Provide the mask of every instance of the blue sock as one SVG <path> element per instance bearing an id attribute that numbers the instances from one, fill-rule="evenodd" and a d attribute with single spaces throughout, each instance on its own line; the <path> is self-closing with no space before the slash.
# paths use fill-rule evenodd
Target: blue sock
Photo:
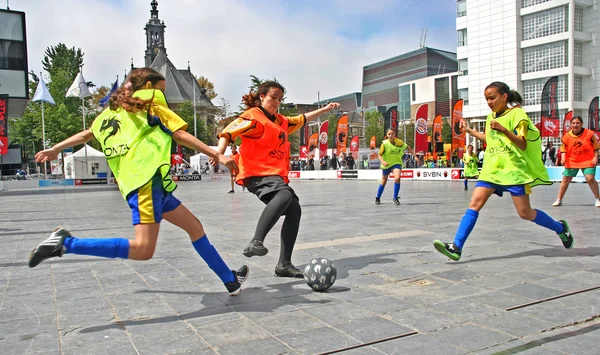
<path id="1" fill-rule="evenodd" d="M 541 226 L 554 231 L 558 234 L 563 232 L 564 228 L 563 224 L 555 220 L 549 216 L 544 212 L 540 210 L 536 209 L 536 216 L 533 222 Z"/>
<path id="2" fill-rule="evenodd" d="M 380 184 L 377 192 L 377 198 L 379 199 L 381 196 L 384 190 L 385 186 L 385 185 Z"/>
<path id="3" fill-rule="evenodd" d="M 396 199 L 398 197 L 400 189 L 400 183 L 395 183 L 394 186 L 394 199 Z"/>
<path id="4" fill-rule="evenodd" d="M 463 246 L 476 223 L 479 213 L 476 211 L 471 209 L 467 209 L 460 223 L 453 243 L 458 249 L 462 250 Z"/>
<path id="5" fill-rule="evenodd" d="M 118 258 L 127 259 L 129 252 L 129 240 L 124 238 L 85 238 L 67 237 L 64 241 L 64 245 L 66 249 L 66 253 L 112 258 Z"/>
<path id="6" fill-rule="evenodd" d="M 468 186 L 468 180 L 466 179 L 464 179 L 464 187 L 467 188 Z"/>
<path id="7" fill-rule="evenodd" d="M 223 283 L 227 283 L 235 281 L 235 278 L 232 271 L 226 264 L 223 260 L 220 255 L 208 239 L 206 235 L 197 240 L 191 243 L 195 249 L 202 258 L 207 264 L 217 275 L 221 279 Z"/>

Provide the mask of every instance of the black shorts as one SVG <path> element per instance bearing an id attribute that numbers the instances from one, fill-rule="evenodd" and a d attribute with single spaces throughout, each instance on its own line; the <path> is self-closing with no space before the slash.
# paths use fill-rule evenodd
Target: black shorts
<path id="1" fill-rule="evenodd" d="M 254 194 L 265 204 L 269 203 L 278 191 L 286 189 L 290 191 L 295 199 L 299 200 L 293 189 L 285 182 L 281 176 L 261 176 L 257 177 L 249 177 L 244 180 L 244 184 L 248 191 Z"/>

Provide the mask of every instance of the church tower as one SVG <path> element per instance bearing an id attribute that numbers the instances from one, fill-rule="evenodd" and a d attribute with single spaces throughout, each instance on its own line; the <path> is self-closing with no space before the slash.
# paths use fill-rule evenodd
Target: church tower
<path id="1" fill-rule="evenodd" d="M 152 10 L 151 11 L 151 17 L 144 28 L 146 32 L 146 39 L 147 45 L 145 53 L 145 66 L 149 68 L 160 51 L 164 51 L 166 55 L 166 49 L 164 45 L 164 34 L 166 26 L 165 27 L 164 21 L 160 21 L 158 17 L 158 2 L 154 0 L 151 3 Z"/>

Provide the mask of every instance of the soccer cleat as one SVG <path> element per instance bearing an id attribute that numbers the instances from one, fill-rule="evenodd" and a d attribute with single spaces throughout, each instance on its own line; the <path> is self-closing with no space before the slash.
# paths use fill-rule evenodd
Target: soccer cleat
<path id="1" fill-rule="evenodd" d="M 595 207 L 600 207 L 600 199 L 596 199 L 595 202 Z"/>
<path id="2" fill-rule="evenodd" d="M 573 247 L 574 243 L 574 239 L 570 229 L 566 221 L 565 220 L 561 220 L 559 221 L 564 227 L 564 228 L 563 232 L 559 233 L 558 234 L 562 242 L 564 247 L 567 249 L 571 249 Z"/>
<path id="3" fill-rule="evenodd" d="M 249 268 L 247 265 L 243 265 L 238 271 L 232 270 L 232 271 L 235 276 L 235 281 L 227 283 L 225 285 L 228 291 L 231 296 L 236 296 L 240 293 L 242 289 L 242 285 L 247 279 L 249 275 Z"/>
<path id="4" fill-rule="evenodd" d="M 381 199 L 376 197 L 375 199 L 375 203 L 376 205 L 380 205 L 381 201 L 379 200 Z"/>
<path id="5" fill-rule="evenodd" d="M 552 207 L 558 207 L 562 205 L 562 201 L 557 199 L 552 205 Z"/>
<path id="6" fill-rule="evenodd" d="M 227 192 L 230 193 L 230 194 L 236 192 L 234 190 L 231 190 Z"/>
<path id="7" fill-rule="evenodd" d="M 468 189 L 468 188 L 466 185 L 464 188 L 464 191 L 467 191 Z"/>
<path id="8" fill-rule="evenodd" d="M 261 241 L 252 239 L 250 242 L 246 247 L 243 252 L 243 253 L 246 257 L 259 256 L 263 256 L 267 254 L 269 250 L 265 247 Z"/>
<path id="9" fill-rule="evenodd" d="M 64 242 L 65 238 L 71 236 L 70 232 L 65 229 L 61 227 L 57 227 L 49 237 L 32 250 L 29 257 L 29 267 L 35 267 L 43 261 L 50 258 L 55 257 L 61 257 L 66 252 L 66 248 L 64 246 Z"/>
<path id="10" fill-rule="evenodd" d="M 275 276 L 280 277 L 298 278 L 302 278 L 304 277 L 303 272 L 290 263 L 289 263 L 282 266 L 276 266 L 274 273 Z"/>
<path id="11" fill-rule="evenodd" d="M 462 252 L 462 251 L 458 249 L 451 243 L 444 243 L 438 240 L 434 240 L 434 246 L 437 251 L 443 254 L 449 258 L 455 261 L 456 261 L 460 260 Z"/>
<path id="12" fill-rule="evenodd" d="M 393 198 L 393 201 L 396 205 L 397 206 L 401 205 L 400 204 L 399 198 L 395 198 L 394 200 Z"/>

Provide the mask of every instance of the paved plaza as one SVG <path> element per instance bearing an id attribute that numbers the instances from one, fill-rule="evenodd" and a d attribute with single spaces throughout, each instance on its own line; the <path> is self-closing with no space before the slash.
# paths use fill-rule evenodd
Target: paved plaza
<path id="1" fill-rule="evenodd" d="M 248 263 L 251 275 L 239 297 L 230 297 L 218 279 L 195 252 L 185 233 L 164 222 L 154 258 L 146 262 L 105 259 L 71 255 L 49 260 L 32 269 L 27 266 L 28 252 L 58 225 L 63 225 L 78 237 L 133 237 L 129 209 L 116 188 L 70 193 L 14 195 L 0 193 L 0 239 L 3 251 L 0 255 L 0 354 L 13 354 L 316 354 L 375 341 L 414 331 L 418 334 L 343 351 L 349 354 L 598 354 L 600 335 L 600 289 L 509 311 L 505 308 L 600 285 L 600 208 L 593 208 L 594 199 L 586 184 L 572 184 L 560 208 L 551 208 L 559 185 L 535 188 L 531 203 L 557 219 L 567 219 L 575 236 L 575 248 L 565 251 L 557 235 L 536 225 L 519 219 L 509 196 L 491 198 L 466 245 L 461 262 L 451 262 L 433 249 L 433 239 L 451 241 L 470 197 L 459 182 L 404 181 L 402 185 L 400 207 L 392 203 L 393 183 L 388 184 L 380 206 L 374 204 L 377 181 L 292 181 L 303 208 L 303 220 L 293 260 L 298 267 L 317 257 L 329 258 L 337 266 L 338 280 L 328 293 L 312 292 L 303 281 L 271 276 L 278 257 L 280 221 L 266 239 L 269 255 L 247 259 L 240 252 L 251 238 L 263 204 L 254 196 L 238 188 L 235 194 L 227 194 L 229 182 L 181 182 L 176 194 L 202 221 L 210 239 L 232 269 Z"/>

